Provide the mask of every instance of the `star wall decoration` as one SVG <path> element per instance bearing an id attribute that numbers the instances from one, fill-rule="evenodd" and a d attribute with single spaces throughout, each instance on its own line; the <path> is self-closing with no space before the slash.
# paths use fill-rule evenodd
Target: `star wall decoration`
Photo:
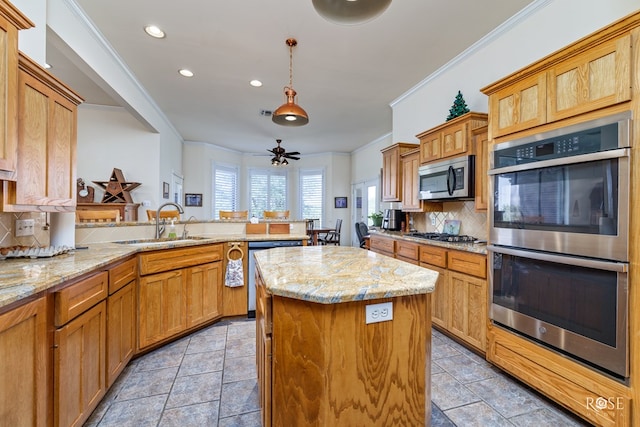
<path id="1" fill-rule="evenodd" d="M 127 182 L 124 178 L 122 171 L 118 168 L 114 168 L 110 178 L 108 181 L 94 181 L 92 182 L 104 189 L 104 194 L 101 203 L 134 203 L 129 192 L 142 184 L 135 182 Z"/>

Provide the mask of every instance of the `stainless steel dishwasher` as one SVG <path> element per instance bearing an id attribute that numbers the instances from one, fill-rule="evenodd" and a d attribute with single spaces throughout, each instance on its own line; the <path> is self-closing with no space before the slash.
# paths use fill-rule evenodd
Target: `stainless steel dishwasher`
<path id="1" fill-rule="evenodd" d="M 256 251 L 282 247 L 302 246 L 302 240 L 275 240 L 273 241 L 258 241 L 248 242 L 249 260 L 248 283 L 248 318 L 255 318 L 256 300 L 255 266 L 255 259 L 254 255 Z"/>

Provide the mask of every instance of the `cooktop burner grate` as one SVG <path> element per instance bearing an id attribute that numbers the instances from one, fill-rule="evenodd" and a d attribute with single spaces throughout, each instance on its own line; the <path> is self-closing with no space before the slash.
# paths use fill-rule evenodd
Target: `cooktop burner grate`
<path id="1" fill-rule="evenodd" d="M 427 233 L 409 233 L 408 236 L 412 237 L 425 239 L 430 240 L 447 242 L 456 243 L 471 243 L 478 239 L 474 238 L 476 237 L 465 235 L 456 235 L 444 233 L 429 232 Z"/>

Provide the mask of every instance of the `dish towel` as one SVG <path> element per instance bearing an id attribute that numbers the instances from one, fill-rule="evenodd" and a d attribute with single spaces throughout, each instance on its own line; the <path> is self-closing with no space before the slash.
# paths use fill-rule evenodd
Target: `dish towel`
<path id="1" fill-rule="evenodd" d="M 228 287 L 239 287 L 244 285 L 243 269 L 243 265 L 242 258 L 235 260 L 228 260 L 225 278 L 225 285 Z"/>

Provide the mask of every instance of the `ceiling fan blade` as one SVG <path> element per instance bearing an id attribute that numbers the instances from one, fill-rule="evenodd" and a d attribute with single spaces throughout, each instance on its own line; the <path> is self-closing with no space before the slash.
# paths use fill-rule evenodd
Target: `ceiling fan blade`
<path id="1" fill-rule="evenodd" d="M 298 151 L 294 152 L 287 152 L 286 154 L 290 155 L 294 155 L 295 156 L 300 155 L 300 152 L 296 152 Z"/>
<path id="2" fill-rule="evenodd" d="M 298 160 L 301 158 L 299 157 L 293 156 L 288 154 L 284 154 L 286 155 L 282 156 L 293 160 Z"/>

